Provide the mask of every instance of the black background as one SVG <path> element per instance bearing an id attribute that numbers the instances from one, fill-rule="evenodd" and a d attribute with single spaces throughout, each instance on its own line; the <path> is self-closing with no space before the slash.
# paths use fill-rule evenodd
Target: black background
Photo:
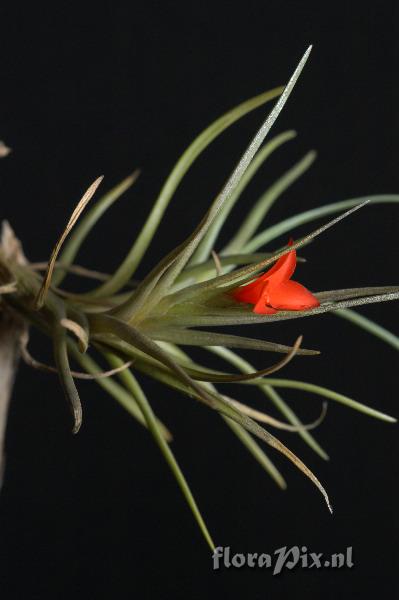
<path id="1" fill-rule="evenodd" d="M 91 10 L 68 3 L 17 5 L 1 11 L 1 136 L 14 150 L 1 165 L 1 216 L 10 219 L 31 260 L 44 260 L 85 187 L 99 174 L 105 174 L 104 190 L 138 166 L 144 170 L 136 187 L 108 213 L 79 256 L 80 263 L 107 271 L 115 268 L 135 237 L 160 186 L 179 155 L 197 133 L 219 115 L 248 97 L 285 82 L 309 43 L 315 44 L 311 58 L 274 131 L 295 127 L 300 136 L 270 159 L 231 218 L 230 233 L 260 192 L 311 147 L 317 149 L 320 157 L 309 173 L 279 200 L 270 214 L 270 223 L 317 205 L 366 194 L 398 192 L 398 12 L 394 2 L 361 3 L 259 2 L 233 3 L 99 3 Z M 157 411 L 175 433 L 174 447 L 217 544 L 231 546 L 234 552 L 272 552 L 281 546 L 304 545 L 315 552 L 340 552 L 353 545 L 355 567 L 340 571 L 297 569 L 274 578 L 269 571 L 227 570 L 213 573 L 210 553 L 151 437 L 93 383 L 79 385 L 84 404 L 84 424 L 78 436 L 71 436 L 69 415 L 56 379 L 22 366 L 16 383 L 7 436 L 7 472 L 1 498 L 1 598 L 26 600 L 71 597 L 144 598 L 217 597 L 286 598 L 289 593 L 308 598 L 395 596 L 397 508 L 396 428 L 332 403 L 317 436 L 333 459 L 325 464 L 291 434 L 279 436 L 308 463 L 328 488 L 335 510 L 331 518 L 317 491 L 282 456 L 272 456 L 289 482 L 288 491 L 280 492 L 214 414 L 148 380 L 142 382 Z M 320 358 L 299 358 L 286 368 L 285 375 L 326 385 L 398 416 L 394 350 L 331 315 L 252 331 L 253 335 L 287 343 L 303 332 L 307 346 L 322 349 Z M 326 289 L 397 283 L 397 208 L 384 205 L 366 208 L 306 248 L 307 264 L 301 268 L 301 280 L 311 288 Z M 192 229 L 224 181 L 266 112 L 261 108 L 238 123 L 206 152 L 180 187 L 142 267 L 141 275 Z M 287 391 L 286 396 L 304 419 L 313 418 L 321 408 L 318 398 Z M 361 312 L 394 330 L 397 305 L 369 306 Z M 48 341 L 36 339 L 33 347 L 38 358 L 49 358 Z M 264 357 L 254 356 L 257 366 L 264 366 Z"/>

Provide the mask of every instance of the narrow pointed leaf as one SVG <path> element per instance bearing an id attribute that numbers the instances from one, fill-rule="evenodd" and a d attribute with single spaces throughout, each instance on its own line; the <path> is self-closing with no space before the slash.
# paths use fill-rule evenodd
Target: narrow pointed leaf
<path id="1" fill-rule="evenodd" d="M 313 163 L 316 157 L 316 153 L 312 151 L 307 154 L 271 186 L 259 199 L 253 207 L 232 239 L 223 250 L 222 254 L 230 254 L 235 252 L 239 252 L 252 237 L 275 202 L 283 193 L 287 189 L 308 170 Z"/>
<path id="2" fill-rule="evenodd" d="M 286 482 L 274 464 L 259 445 L 248 432 L 234 421 L 222 415 L 220 415 L 240 441 L 248 450 L 261 466 L 272 478 L 281 489 L 286 489 Z M 162 374 L 158 373 L 161 378 L 160 381 L 173 389 L 177 389 L 185 395 L 192 396 L 192 392 L 178 380 L 168 374 L 168 379 L 163 378 Z M 181 350 L 178 346 L 168 343 L 164 343 L 165 348 L 176 356 L 176 358 L 189 364 L 192 362 L 187 354 Z M 216 392 L 215 388 L 211 384 L 207 384 L 208 388 Z M 164 376 L 167 374 L 164 372 Z"/>
<path id="3" fill-rule="evenodd" d="M 227 128 L 236 121 L 249 112 L 280 95 L 284 88 L 276 88 L 265 93 L 259 95 L 239 105 L 215 121 L 200 134 L 185 151 L 176 164 L 162 188 L 158 197 L 140 233 L 132 247 L 123 261 L 110 280 L 93 292 L 97 296 L 106 296 L 115 293 L 125 285 L 135 272 L 152 240 L 166 209 L 181 181 L 197 158 L 207 147 L 213 141 Z"/>
<path id="4" fill-rule="evenodd" d="M 390 331 L 361 314 L 349 309 L 342 309 L 334 311 L 334 314 L 351 322 L 368 332 L 374 335 L 393 347 L 394 349 L 399 350 L 399 337 L 394 334 Z"/>
<path id="5" fill-rule="evenodd" d="M 164 318 L 164 326 L 173 326 L 177 320 L 180 327 L 212 327 L 256 324 L 309 317 L 342 309 L 389 301 L 394 301 L 399 299 L 399 292 L 392 292 L 385 294 L 358 298 L 322 305 L 313 309 L 300 311 L 279 311 L 275 314 L 269 315 L 259 315 L 255 314 L 249 310 L 227 310 L 222 313 L 218 314 L 187 316 L 179 315 L 178 317 L 168 316 Z"/>
<path id="6" fill-rule="evenodd" d="M 389 194 L 384 195 L 377 195 L 361 197 L 338 202 L 326 205 L 313 209 L 302 212 L 280 222 L 273 226 L 269 227 L 247 242 L 243 250 L 249 252 L 254 252 L 271 241 L 285 234 L 290 234 L 298 227 L 302 225 L 335 213 L 355 207 L 366 202 L 371 204 L 394 203 L 399 203 L 399 195 Z"/>
<path id="7" fill-rule="evenodd" d="M 98 200 L 80 221 L 65 244 L 59 257 L 59 261 L 63 267 L 67 267 L 71 265 L 84 241 L 97 222 L 113 203 L 117 200 L 132 186 L 139 176 L 139 170 L 137 170 L 110 190 Z M 53 285 L 60 285 L 68 271 L 59 269 L 53 274 Z"/>
<path id="8" fill-rule="evenodd" d="M 130 344 L 163 364 L 176 374 L 179 379 L 193 389 L 202 399 L 208 406 L 214 407 L 214 398 L 208 394 L 205 388 L 189 377 L 185 371 L 176 361 L 171 358 L 170 354 L 166 352 L 157 344 L 134 327 L 127 324 L 114 317 L 106 315 L 92 315 L 90 318 L 90 323 L 94 332 L 101 333 L 107 332 L 112 334 Z"/>
<path id="9" fill-rule="evenodd" d="M 274 436 L 269 432 L 247 416 L 242 414 L 238 418 L 237 413 L 233 413 L 235 422 L 238 422 L 248 430 L 284 455 L 300 470 L 308 477 L 319 490 L 323 496 L 331 513 L 333 511 L 326 491 L 320 482 L 311 470 L 291 451 Z M 227 414 L 228 411 L 224 410 L 223 414 Z M 232 408 L 234 406 L 226 402 Z"/>
<path id="10" fill-rule="evenodd" d="M 309 55 L 311 48 L 309 48 L 302 59 L 278 101 L 265 121 L 249 145 L 221 192 L 217 197 L 214 202 L 192 234 L 163 260 L 150 276 L 150 281 L 145 280 L 140 287 L 124 305 L 114 312 L 115 315 L 129 321 L 135 316 L 137 322 L 137 313 L 150 312 L 158 303 L 171 287 L 185 266 L 205 234 L 223 206 L 239 184 L 251 162 L 288 98 L 298 78 Z M 121 269 L 129 273 L 128 278 L 125 277 L 126 273 L 122 278 L 125 282 L 132 276 L 132 267 L 135 255 L 131 251 L 127 258 L 116 273 L 113 279 L 118 278 L 120 284 L 121 279 L 118 273 Z M 112 284 L 111 279 L 99 289 L 101 293 Z M 143 318 L 142 313 L 139 318 Z"/>
<path id="11" fill-rule="evenodd" d="M 225 222 L 234 206 L 249 183 L 268 157 L 283 144 L 296 136 L 296 131 L 287 131 L 271 139 L 258 153 L 248 167 L 234 190 L 224 204 L 195 251 L 189 263 L 194 265 L 202 262 L 208 259 L 220 232 Z"/>
<path id="12" fill-rule="evenodd" d="M 213 260 L 207 260 L 207 261 L 187 267 L 182 271 L 176 280 L 176 284 L 180 286 L 184 284 L 188 280 L 201 281 L 209 279 L 215 276 L 215 265 Z M 218 256 L 222 267 L 244 265 L 257 263 L 274 255 L 270 253 L 249 253 L 247 254 L 237 254 L 225 256 Z"/>
<path id="13" fill-rule="evenodd" d="M 205 370 L 189 367 L 184 367 L 186 371 L 190 376 L 193 379 L 206 382 L 217 383 L 230 383 L 247 381 L 260 378 L 265 377 L 280 370 L 290 362 L 297 352 L 303 337 L 300 336 L 288 354 L 281 360 L 277 363 L 261 370 L 255 370 L 249 373 L 239 375 L 233 374 L 217 374 L 209 369 Z"/>
<path id="14" fill-rule="evenodd" d="M 327 388 L 310 383 L 287 379 L 266 378 L 265 382 L 273 387 L 278 387 L 290 389 L 297 389 L 324 397 L 342 404 L 367 415 L 391 423 L 396 422 L 395 418 L 371 407 L 356 401 L 342 394 L 336 392 Z M 259 385 L 255 379 L 254 381 L 248 381 L 243 383 L 243 385 Z"/>
<path id="15" fill-rule="evenodd" d="M 310 432 L 308 428 L 304 427 L 304 423 L 298 418 L 296 414 L 277 392 L 272 386 L 265 384 L 261 389 L 269 398 L 280 412 L 281 412 L 292 425 L 297 428 L 297 432 L 304 441 L 324 460 L 329 460 L 329 456 Z"/>
<path id="16" fill-rule="evenodd" d="M 207 292 L 212 292 L 216 290 L 230 289 L 234 286 L 244 283 L 250 280 L 254 275 L 290 252 L 299 248 L 323 233 L 367 204 L 367 201 L 354 207 L 323 225 L 312 232 L 275 255 L 256 264 L 247 266 L 230 273 L 216 277 L 212 280 L 192 285 L 171 295 L 168 299 L 171 305 L 180 301 L 185 301 L 193 297 L 203 296 Z"/>
<path id="17" fill-rule="evenodd" d="M 243 413 L 254 419 L 255 421 L 269 425 L 274 428 L 285 431 L 297 433 L 301 429 L 309 430 L 318 427 L 323 421 L 327 413 L 327 401 L 323 402 L 321 413 L 317 418 L 310 422 L 299 426 L 290 425 L 269 415 L 269 414 L 254 408 L 253 407 L 238 401 L 228 396 L 228 398 L 233 405 Z"/>
<path id="18" fill-rule="evenodd" d="M 221 416 L 223 419 L 240 441 L 248 450 L 257 461 L 272 478 L 281 489 L 286 489 L 286 482 L 274 464 L 259 445 L 248 432 L 234 421 L 222 415 Z M 175 354 L 177 358 L 190 364 L 192 363 L 190 357 L 177 346 L 173 344 L 166 343 L 164 348 Z M 210 390 L 216 391 L 212 384 L 207 384 Z M 187 394 L 187 390 L 182 392 Z"/>
<path id="19" fill-rule="evenodd" d="M 246 430 L 234 421 L 225 417 L 223 417 L 226 423 L 251 454 L 272 478 L 281 489 L 286 489 L 287 485 L 285 480 L 279 471 L 260 446 Z"/>
<path id="20" fill-rule="evenodd" d="M 110 378 L 99 378 L 94 381 L 108 393 L 132 416 L 142 425 L 147 427 L 147 424 L 137 403 L 134 397 L 130 394 L 120 385 Z M 96 374 L 101 373 L 101 368 L 92 358 L 87 355 L 83 355 L 77 350 L 75 345 L 69 344 L 69 350 L 76 361 L 89 373 L 95 376 Z M 165 440 L 170 442 L 172 439 L 172 435 L 162 422 L 157 418 L 158 426 Z"/>
<path id="21" fill-rule="evenodd" d="M 182 368 L 185 377 L 182 377 L 180 369 L 176 369 L 176 364 L 170 357 L 166 358 L 161 352 L 157 359 L 171 369 L 183 383 L 188 382 L 188 388 L 192 388 L 194 397 L 203 401 L 221 414 L 233 420 L 245 429 L 284 455 L 300 470 L 310 479 L 324 497 L 330 511 L 332 511 L 328 496 L 323 486 L 310 469 L 293 453 L 273 435 L 249 417 L 238 410 L 224 397 L 216 393 L 212 393 L 204 386 L 197 386 L 187 375 Z M 133 335 L 130 342 L 137 347 L 137 337 Z M 118 328 L 115 327 L 113 333 L 118 335 Z M 153 353 L 152 349 L 147 347 L 149 355 Z M 125 334 L 121 329 L 120 333 Z M 115 343 L 110 340 L 110 344 Z"/>
<path id="22" fill-rule="evenodd" d="M 298 433 L 303 440 L 320 456 L 327 461 L 329 457 L 311 433 L 303 427 L 303 424 L 292 409 L 288 405 L 267 381 L 258 386 L 261 392 L 265 394 L 273 403 L 276 407 L 287 419 L 291 424 L 299 428 Z M 219 356 L 243 372 L 246 373 L 253 371 L 253 366 L 236 353 L 223 347 L 208 348 L 213 353 Z"/>
<path id="23" fill-rule="evenodd" d="M 66 331 L 61 326 L 56 325 L 54 332 L 54 338 L 53 342 L 54 352 L 54 357 L 58 372 L 61 385 L 68 402 L 69 402 L 72 412 L 74 421 L 73 430 L 74 435 L 79 431 L 82 421 L 82 409 L 79 395 L 72 376 L 68 357 Z"/>
<path id="24" fill-rule="evenodd" d="M 294 72 L 292 76 L 272 110 L 250 143 L 227 182 L 213 204 L 205 217 L 197 228 L 195 234 L 189 237 L 189 241 L 181 253 L 163 279 L 158 285 L 157 293 L 155 293 L 150 307 L 158 301 L 168 290 L 189 260 L 203 237 L 225 203 L 234 192 L 274 123 L 283 108 L 299 77 L 311 51 L 311 47 L 309 47 Z"/>
<path id="25" fill-rule="evenodd" d="M 174 476 L 204 537 L 213 552 L 216 546 L 213 541 L 196 502 L 188 484 L 169 446 L 166 442 L 160 430 L 152 409 L 142 389 L 139 385 L 136 379 L 130 371 L 125 371 L 120 373 L 119 377 L 135 398 L 142 412 L 147 425 L 162 453 Z M 107 354 L 106 356 L 111 365 L 116 366 L 121 362 L 119 358 L 111 354 Z"/>
<path id="26" fill-rule="evenodd" d="M 150 337 L 158 341 L 164 341 L 182 345 L 202 346 L 222 346 L 234 348 L 250 349 L 254 350 L 283 353 L 289 353 L 292 347 L 263 340 L 249 338 L 227 334 L 211 332 L 180 329 L 181 328 L 171 329 L 165 329 L 158 331 L 154 330 L 150 330 Z M 299 348 L 298 355 L 318 355 L 319 351 Z"/>
<path id="27" fill-rule="evenodd" d="M 35 302 L 35 308 L 38 310 L 44 305 L 47 293 L 51 283 L 54 269 L 57 258 L 63 244 L 70 232 L 73 228 L 83 211 L 91 199 L 104 177 L 100 176 L 90 185 L 76 206 L 64 230 L 54 246 L 43 280 L 42 285 L 37 295 Z"/>
<path id="28" fill-rule="evenodd" d="M 396 293 L 399 292 L 399 286 L 380 286 L 378 287 L 370 287 L 354 288 L 338 290 L 325 291 L 316 293 L 315 295 L 321 303 L 335 302 L 348 299 L 363 298 L 369 296 L 380 296 L 386 294 Z"/>

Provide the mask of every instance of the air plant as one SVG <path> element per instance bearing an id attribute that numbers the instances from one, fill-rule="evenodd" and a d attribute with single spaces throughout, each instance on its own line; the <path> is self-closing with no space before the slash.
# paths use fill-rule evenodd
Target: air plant
<path id="1" fill-rule="evenodd" d="M 309 47 L 285 88 L 276 88 L 246 101 L 218 119 L 198 136 L 179 159 L 165 183 L 140 233 L 126 257 L 112 275 L 95 272 L 75 264 L 75 259 L 82 244 L 100 217 L 137 180 L 137 172 L 127 178 L 97 201 L 80 217 L 103 179 L 99 177 L 89 188 L 75 209 L 47 264 L 31 263 L 25 258 L 20 244 L 7 223 L 3 223 L 0 251 L 0 281 L 1 305 L 0 354 L 3 369 L 1 400 L 4 407 L 9 398 L 15 364 L 19 356 L 32 367 L 57 372 L 74 418 L 73 432 L 78 433 L 82 420 L 82 409 L 75 379 L 92 378 L 126 409 L 138 422 L 150 431 L 172 471 L 209 546 L 214 549 L 214 544 L 185 478 L 171 450 L 171 433 L 155 415 L 137 377 L 143 373 L 216 411 L 248 450 L 282 489 L 286 486 L 284 479 L 259 443 L 264 442 L 287 457 L 319 488 L 331 510 L 327 493 L 312 471 L 263 425 L 296 432 L 322 458 L 328 457 L 310 431 L 325 415 L 312 424 L 304 425 L 276 390 L 293 388 L 332 400 L 384 421 L 393 422 L 394 418 L 332 390 L 311 383 L 271 377 L 297 355 L 316 355 L 317 351 L 303 348 L 301 336 L 291 347 L 274 342 L 215 331 L 218 327 L 246 324 L 262 324 L 331 312 L 364 328 L 399 349 L 399 338 L 350 308 L 365 304 L 399 299 L 399 287 L 368 287 L 312 293 L 291 279 L 296 265 L 296 252 L 325 231 L 367 204 L 399 202 L 399 196 L 389 195 L 347 200 L 300 213 L 258 232 L 274 202 L 313 163 L 314 153 L 309 153 L 266 191 L 251 209 L 233 238 L 217 255 L 214 250 L 219 234 L 230 212 L 253 176 L 272 153 L 295 136 L 293 130 L 282 133 L 262 144 L 287 100 L 309 56 Z M 199 155 L 227 128 L 246 114 L 274 99 L 278 99 L 224 186 L 193 233 L 170 252 L 139 282 L 132 279 L 179 184 Z M 281 421 L 221 392 L 218 385 L 223 383 L 256 386 L 280 412 L 285 420 Z M 55 366 L 46 365 L 33 358 L 28 349 L 29 327 L 37 328 L 52 340 Z M 277 251 L 265 251 L 264 247 L 282 236 L 294 235 L 297 227 L 336 213 L 337 217 Z M 194 361 L 186 350 L 197 346 L 220 357 L 239 372 L 232 373 L 213 369 Z M 282 354 L 282 359 L 258 371 L 237 353 L 240 348 Z M 97 287 L 86 293 L 72 293 L 60 286 L 69 272 L 102 281 Z M 96 354 L 110 365 L 104 372 L 95 359 Z M 70 359 L 80 365 L 80 371 L 71 371 Z"/>

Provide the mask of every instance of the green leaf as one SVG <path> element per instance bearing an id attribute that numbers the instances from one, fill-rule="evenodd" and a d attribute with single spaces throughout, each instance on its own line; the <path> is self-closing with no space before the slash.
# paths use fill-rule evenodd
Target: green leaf
<path id="1" fill-rule="evenodd" d="M 287 355 L 277 363 L 261 370 L 255 370 L 249 373 L 241 374 L 220 373 L 207 368 L 194 368 L 189 365 L 182 365 L 186 372 L 192 379 L 202 381 L 208 383 L 230 383 L 247 381 L 255 379 L 257 380 L 269 375 L 283 368 L 287 364 L 288 364 L 296 353 L 301 340 L 299 337 L 295 345 Z"/>
<path id="2" fill-rule="evenodd" d="M 296 131 L 287 131 L 271 139 L 257 154 L 249 165 L 246 171 L 237 185 L 225 202 L 198 246 L 191 259 L 191 264 L 195 265 L 208 259 L 223 225 L 234 206 L 249 183 L 268 157 L 283 144 L 296 136 Z"/>
<path id="3" fill-rule="evenodd" d="M 253 350 L 283 353 L 289 353 L 292 347 L 262 340 L 227 334 L 211 332 L 191 330 L 187 330 L 179 328 L 171 329 L 165 328 L 158 330 L 151 330 L 148 332 L 151 338 L 158 341 L 170 342 L 174 344 L 196 346 L 223 346 L 227 347 L 249 349 Z M 297 355 L 318 355 L 319 351 L 300 348 Z"/>
<path id="4" fill-rule="evenodd" d="M 186 301 L 191 298 L 204 299 L 207 294 L 211 295 L 220 291 L 227 290 L 244 283 L 252 279 L 254 275 L 286 254 L 303 246 L 356 211 L 363 207 L 367 202 L 354 207 L 323 225 L 304 237 L 282 251 L 277 253 L 272 257 L 264 260 L 256 264 L 247 266 L 230 273 L 218 276 L 211 280 L 191 285 L 177 292 L 168 296 L 168 301 L 171 306 L 180 302 Z"/>
<path id="5" fill-rule="evenodd" d="M 266 385 L 273 387 L 277 387 L 297 389 L 322 396 L 335 401 L 370 416 L 389 422 L 396 422 L 396 419 L 384 413 L 332 390 L 315 384 L 294 380 L 266 377 L 267 378 L 238 382 L 242 385 L 254 385 L 258 387 L 262 387 Z M 223 358 L 235 366 L 240 370 L 247 373 L 253 370 L 250 364 L 234 353 L 226 348 L 220 347 L 208 347 L 207 349 Z M 204 374 L 223 375 L 229 375 L 213 369 L 203 368 Z M 184 367 L 187 368 L 188 373 L 192 373 L 192 377 L 196 377 L 195 369 Z"/>
<path id="6" fill-rule="evenodd" d="M 278 469 L 275 466 L 259 445 L 246 430 L 234 421 L 226 417 L 222 417 L 229 427 L 257 461 L 272 478 L 281 489 L 286 489 L 287 485 L 285 480 Z"/>
<path id="7" fill-rule="evenodd" d="M 378 195 L 361 197 L 338 202 L 326 205 L 313 209 L 302 212 L 280 222 L 273 226 L 267 228 L 245 244 L 243 251 L 248 252 L 255 252 L 263 246 L 282 235 L 291 234 L 295 228 L 323 217 L 349 209 L 365 202 L 372 204 L 389 203 L 399 203 L 399 195 L 386 194 L 388 195 Z"/>
<path id="8" fill-rule="evenodd" d="M 114 187 L 97 201 L 81 220 L 74 230 L 65 244 L 59 258 L 59 262 L 64 266 L 68 266 L 72 264 L 82 244 L 94 226 L 100 218 L 113 203 L 120 198 L 121 195 L 131 187 L 136 180 L 139 174 L 137 170 Z M 52 279 L 53 285 L 60 285 L 68 271 L 59 270 L 54 273 Z"/>
<path id="9" fill-rule="evenodd" d="M 166 352 L 156 343 L 134 327 L 112 316 L 101 314 L 96 315 L 90 315 L 90 324 L 94 333 L 108 333 L 112 334 L 165 365 L 169 369 L 184 383 L 193 389 L 208 406 L 214 408 L 215 402 L 214 398 L 208 393 L 205 387 L 200 385 L 195 381 L 189 377 L 183 368 Z"/>
<path id="10" fill-rule="evenodd" d="M 65 329 L 56 323 L 54 327 L 54 334 L 53 343 L 55 363 L 58 371 L 60 381 L 62 388 L 71 408 L 74 420 L 73 433 L 75 434 L 79 431 L 82 421 L 82 409 L 79 395 L 72 376 L 68 358 L 67 343 L 67 338 Z"/>
<path id="11" fill-rule="evenodd" d="M 298 433 L 301 437 L 319 456 L 325 460 L 329 460 L 329 456 L 316 440 L 312 434 L 310 434 L 296 414 L 271 385 L 262 385 L 261 389 L 292 425 L 298 428 Z"/>
<path id="12" fill-rule="evenodd" d="M 215 311 L 207 315 L 184 315 L 184 314 L 165 316 L 163 320 L 164 327 L 178 325 L 181 327 L 211 327 L 258 324 L 309 317 L 331 312 L 341 309 L 370 304 L 398 300 L 399 298 L 399 292 L 391 292 L 391 293 L 351 299 L 340 302 L 324 304 L 313 309 L 300 311 L 278 311 L 278 313 L 271 315 L 258 315 L 243 307 L 239 307 L 234 310 L 230 310 L 220 311 L 219 314 Z"/>
<path id="13" fill-rule="evenodd" d="M 246 430 L 235 422 L 222 415 L 221 416 L 233 432 L 258 462 L 282 489 L 286 488 L 285 480 L 275 466 L 262 449 Z M 189 397 L 193 396 L 192 391 L 171 373 L 156 367 L 156 360 L 152 363 L 138 359 L 135 363 L 135 368 L 139 371 L 151 376 L 165 385 L 172 388 Z M 177 357 L 183 360 L 189 360 L 189 357 L 177 347 L 170 344 L 166 344 L 167 348 L 173 352 Z M 113 341 L 114 347 L 123 353 L 123 344 Z M 131 353 L 131 347 L 127 349 L 126 344 L 124 348 L 127 355 L 137 359 L 136 355 Z M 210 384 L 208 389 L 213 389 Z"/>
<path id="14" fill-rule="evenodd" d="M 386 342 L 387 344 L 391 345 L 394 349 L 399 350 L 399 337 L 395 335 L 391 332 L 368 318 L 350 309 L 342 309 L 334 311 L 334 314 L 351 322 Z"/>
<path id="15" fill-rule="evenodd" d="M 276 407 L 287 419 L 291 424 L 299 428 L 298 435 L 320 456 L 327 461 L 329 457 L 311 433 L 303 427 L 303 424 L 294 412 L 274 389 L 270 384 L 265 381 L 258 385 L 261 392 L 265 394 L 273 403 Z M 253 371 L 253 366 L 236 353 L 223 347 L 207 348 L 211 352 L 219 356 L 243 372 L 246 373 Z"/>
<path id="16" fill-rule="evenodd" d="M 127 321 L 134 320 L 136 325 L 154 308 L 173 285 L 212 223 L 225 203 L 237 187 L 268 132 L 277 118 L 289 96 L 301 72 L 310 52 L 310 47 L 302 59 L 279 99 L 263 124 L 249 145 L 221 192 L 216 198 L 205 216 L 190 236 L 164 259 L 160 263 L 127 302 L 113 312 L 113 314 Z M 128 275 L 122 279 L 124 284 L 132 276 L 131 267 L 135 255 L 131 255 L 129 264 L 123 263 L 119 269 L 129 270 Z M 101 289 L 112 284 L 112 280 L 119 277 L 119 285 L 121 281 L 117 271 L 114 277 L 107 281 Z"/>
<path id="17" fill-rule="evenodd" d="M 356 401 L 344 395 L 324 387 L 314 384 L 295 380 L 271 378 L 267 377 L 264 381 L 273 387 L 279 387 L 291 389 L 297 389 L 324 397 L 342 404 L 367 415 L 387 422 L 393 423 L 397 421 L 395 418 L 362 403 Z M 258 385 L 259 381 L 255 380 L 253 381 L 242 382 L 242 385 Z"/>
<path id="18" fill-rule="evenodd" d="M 280 97 L 270 113 L 252 140 L 233 171 L 227 182 L 207 213 L 192 235 L 187 240 L 182 251 L 163 278 L 158 284 L 157 289 L 154 291 L 148 304 L 147 312 L 151 310 L 167 292 L 185 266 L 205 234 L 224 205 L 234 192 L 251 163 L 284 106 L 296 83 L 299 77 L 311 51 L 311 47 L 309 47 L 298 65 Z"/>
<path id="19" fill-rule="evenodd" d="M 223 415 L 233 420 L 245 429 L 284 455 L 300 470 L 306 475 L 319 490 L 325 500 L 330 511 L 332 510 L 327 493 L 321 483 L 313 473 L 302 461 L 274 436 L 249 417 L 238 410 L 228 399 L 228 398 L 212 392 L 207 387 L 199 385 L 191 379 L 179 365 L 172 359 L 171 355 L 164 351 L 157 352 L 151 347 L 136 335 L 136 332 L 128 334 L 127 330 L 112 323 L 118 320 L 108 318 L 103 322 L 99 321 L 94 323 L 94 330 L 98 329 L 97 334 L 101 336 L 100 329 L 104 329 L 104 325 L 109 325 L 109 332 L 119 337 L 122 333 L 122 338 L 137 347 L 142 346 L 145 352 L 169 368 L 182 382 L 187 384 L 192 390 L 193 396 L 205 402 L 209 406 Z M 111 345 L 116 342 L 109 339 Z M 138 369 L 138 361 L 134 364 Z"/>
<path id="20" fill-rule="evenodd" d="M 286 482 L 274 464 L 259 445 L 246 430 L 234 421 L 222 415 L 220 415 L 233 432 L 262 467 L 268 473 L 281 489 L 286 489 Z M 187 354 L 174 344 L 166 343 L 164 345 L 166 350 L 168 350 L 174 354 L 177 358 L 191 365 L 195 365 Z M 209 389 L 216 392 L 216 390 L 212 384 L 208 384 Z M 187 389 L 182 391 L 187 394 Z"/>
<path id="21" fill-rule="evenodd" d="M 212 141 L 218 137 L 229 126 L 251 111 L 280 95 L 283 89 L 279 87 L 257 96 L 239 105 L 218 119 L 203 131 L 191 144 L 185 151 L 178 161 L 164 184 L 156 201 L 140 233 L 132 247 L 123 261 L 110 280 L 93 292 L 94 296 L 106 296 L 115 293 L 125 285 L 135 272 L 152 240 L 166 209 L 181 181 L 191 166 Z"/>
<path id="22" fill-rule="evenodd" d="M 284 455 L 300 470 L 308 477 L 319 490 L 323 496 L 331 513 L 333 511 L 327 494 L 323 486 L 311 470 L 291 451 L 274 436 L 272 434 L 245 415 L 239 413 L 237 414 L 238 411 L 232 414 L 232 418 L 246 429 L 264 441 L 270 446 L 274 448 Z M 229 404 L 227 398 L 224 396 L 225 403 Z M 223 414 L 228 414 L 224 406 Z M 230 404 L 230 409 L 234 406 Z M 220 407 L 218 410 L 223 411 Z"/>
<path id="23" fill-rule="evenodd" d="M 399 292 L 399 286 L 374 286 L 372 287 L 353 288 L 320 292 L 315 294 L 321 303 L 325 304 L 329 302 L 334 302 L 348 299 L 361 298 L 361 297 L 374 296 L 395 293 Z"/>
<path id="24" fill-rule="evenodd" d="M 185 268 L 176 279 L 176 284 L 178 285 L 178 289 L 186 285 L 186 281 L 203 281 L 214 277 L 216 272 L 214 259 L 211 259 L 201 263 Z M 259 262 L 274 255 L 271 253 L 249 253 L 247 254 L 237 254 L 226 256 L 218 256 L 222 267 L 230 266 L 247 265 Z M 303 259 L 299 259 L 298 262 L 303 261 Z"/>
<path id="25" fill-rule="evenodd" d="M 257 461 L 273 479 L 281 489 L 286 489 L 286 483 L 281 474 L 260 446 L 246 430 L 235 422 L 221 414 L 224 421 Z M 169 343 L 163 343 L 164 348 L 171 352 L 181 361 L 185 362 L 190 365 L 196 366 L 188 355 L 177 346 Z M 178 389 L 187 395 L 192 396 L 191 392 L 177 380 L 176 380 L 172 386 L 174 389 Z M 216 390 L 212 384 L 207 384 L 208 388 L 216 392 Z M 170 382 L 163 380 L 166 385 L 170 385 Z"/>
<path id="26" fill-rule="evenodd" d="M 213 552 L 215 549 L 215 545 L 205 523 L 189 486 L 169 446 L 166 442 L 158 426 L 158 424 L 152 409 L 142 389 L 133 375 L 128 369 L 120 373 L 119 377 L 126 387 L 135 398 L 141 410 L 148 427 L 161 451 L 175 478 L 185 498 L 204 537 Z M 123 363 L 118 357 L 110 353 L 106 353 L 106 357 L 110 364 L 115 367 L 119 366 Z"/>
<path id="27" fill-rule="evenodd" d="M 101 378 L 93 380 L 108 393 L 132 416 L 142 425 L 147 427 L 147 424 L 137 403 L 135 398 L 130 394 L 112 378 Z M 68 347 L 74 358 L 87 372 L 93 375 L 101 372 L 101 368 L 92 358 L 87 355 L 82 355 L 77 349 L 75 344 L 69 343 Z M 165 440 L 172 441 L 172 435 L 162 422 L 157 419 L 158 426 Z"/>
<path id="28" fill-rule="evenodd" d="M 190 365 L 182 365 L 188 375 L 193 379 L 203 381 L 209 383 L 230 383 L 239 382 L 262 378 L 275 372 L 281 369 L 289 363 L 296 354 L 302 341 L 302 335 L 296 341 L 294 345 L 286 356 L 277 363 L 270 366 L 259 371 L 255 370 L 249 373 L 235 374 L 224 374 L 216 372 L 210 369 L 199 367 L 201 368 L 194 368 Z"/>
<path id="29" fill-rule="evenodd" d="M 277 199 L 298 179 L 310 168 L 316 157 L 316 153 L 312 151 L 308 153 L 271 186 L 259 199 L 253 207 L 232 239 L 223 250 L 221 254 L 229 254 L 240 251 L 244 248 L 246 243 L 250 240 Z"/>

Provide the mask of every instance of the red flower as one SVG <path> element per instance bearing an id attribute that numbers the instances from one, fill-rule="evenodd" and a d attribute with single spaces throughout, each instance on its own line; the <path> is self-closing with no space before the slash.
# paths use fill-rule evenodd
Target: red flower
<path id="1" fill-rule="evenodd" d="M 293 310 L 300 311 L 319 306 L 319 301 L 302 285 L 290 279 L 294 272 L 296 267 L 296 251 L 292 250 L 277 261 L 272 268 L 265 273 L 261 275 L 253 282 L 235 289 L 232 294 L 237 301 L 253 304 L 254 306 L 253 312 L 260 314 L 273 314 L 280 310 Z M 292 245 L 292 240 L 290 240 L 288 245 Z"/>

